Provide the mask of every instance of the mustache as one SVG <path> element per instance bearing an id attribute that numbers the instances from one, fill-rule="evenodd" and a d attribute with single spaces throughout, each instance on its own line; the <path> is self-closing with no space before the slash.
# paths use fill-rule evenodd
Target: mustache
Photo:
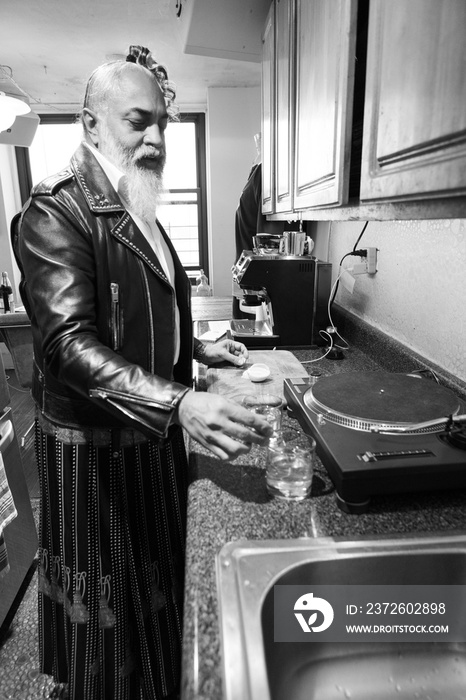
<path id="1" fill-rule="evenodd" d="M 133 153 L 133 163 L 143 159 L 149 159 L 158 160 L 164 162 L 166 158 L 165 150 L 161 147 L 160 149 L 142 146 Z"/>

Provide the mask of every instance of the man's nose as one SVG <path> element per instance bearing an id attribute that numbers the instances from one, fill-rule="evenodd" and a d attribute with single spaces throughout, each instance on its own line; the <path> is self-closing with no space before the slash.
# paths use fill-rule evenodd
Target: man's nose
<path id="1" fill-rule="evenodd" d="M 143 140 L 146 145 L 151 145 L 158 148 L 162 147 L 164 142 L 163 137 L 163 133 L 157 124 L 152 124 L 154 125 L 149 126 L 145 131 Z"/>

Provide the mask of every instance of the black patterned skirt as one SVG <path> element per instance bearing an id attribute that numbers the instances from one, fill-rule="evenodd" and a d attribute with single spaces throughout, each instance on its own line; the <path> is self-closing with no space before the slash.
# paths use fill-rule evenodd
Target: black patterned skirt
<path id="1" fill-rule="evenodd" d="M 36 449 L 41 489 L 39 593 L 39 641 L 42 672 L 52 675 L 57 683 L 66 684 L 70 700 L 157 700 L 177 691 L 180 683 L 182 615 L 187 479 L 187 463 L 182 430 L 177 431 L 173 439 L 159 445 L 130 430 L 84 432 L 57 428 L 40 418 L 36 423 Z"/>

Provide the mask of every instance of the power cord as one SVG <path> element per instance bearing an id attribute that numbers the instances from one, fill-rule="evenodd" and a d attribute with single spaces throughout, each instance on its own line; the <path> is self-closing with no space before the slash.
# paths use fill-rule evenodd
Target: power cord
<path id="1" fill-rule="evenodd" d="M 329 330 L 340 338 L 340 340 L 347 346 L 340 349 L 349 349 L 349 344 L 338 332 L 333 321 L 331 314 L 331 302 L 329 297 L 328 308 L 328 314 L 330 325 L 325 333 L 329 334 Z M 334 287 L 338 285 L 339 280 L 343 273 L 341 272 L 338 276 L 334 284 Z"/>
<path id="2" fill-rule="evenodd" d="M 329 346 L 324 354 L 319 357 L 312 360 L 302 361 L 302 364 L 313 363 L 321 360 L 328 356 L 336 347 L 340 350 L 345 350 L 349 349 L 349 344 L 338 332 L 334 324 L 331 314 L 331 303 L 329 298 L 328 309 L 328 315 L 330 323 L 326 330 L 319 330 L 319 335 L 326 340 L 325 336 L 328 338 Z M 337 336 L 344 344 L 344 346 L 335 343 L 334 336 Z M 340 273 L 337 278 L 333 286 L 336 286 L 340 278 L 342 273 Z M 331 290 L 330 299 L 332 296 L 332 292 Z"/>
<path id="3" fill-rule="evenodd" d="M 324 334 L 328 336 L 330 344 L 330 345 L 325 353 L 317 358 L 313 359 L 314 360 L 301 361 L 301 364 L 308 364 L 320 361 L 324 359 L 325 357 L 329 355 L 333 348 L 333 338 L 329 332 L 322 330 L 320 330 L 319 333 L 320 336 L 325 339 Z"/>
<path id="4" fill-rule="evenodd" d="M 339 270 L 340 270 L 344 260 L 348 257 L 351 256 L 367 257 L 367 251 L 364 249 L 357 249 L 357 245 L 358 245 L 367 227 L 369 222 L 366 221 L 363 228 L 356 241 L 353 247 L 353 250 L 345 254 L 340 261 Z M 333 304 L 336 294 L 338 290 L 339 282 L 341 275 L 340 273 L 337 278 L 337 282 L 334 286 L 334 290 L 330 297 L 329 308 Z"/>
<path id="5" fill-rule="evenodd" d="M 331 315 L 331 307 L 334 301 L 338 288 L 340 279 L 343 273 L 340 270 L 345 259 L 350 256 L 368 257 L 366 249 L 356 249 L 370 221 L 366 221 L 351 251 L 345 254 L 340 261 L 339 268 L 339 273 L 331 290 L 328 303 L 328 316 L 330 324 L 326 330 L 320 330 L 319 335 L 323 338 L 327 337 L 329 341 L 329 346 L 324 354 L 319 357 L 312 360 L 302 361 L 302 364 L 314 363 L 320 361 L 331 354 L 335 347 L 341 351 L 349 349 L 349 343 L 338 332 Z M 336 344 L 333 337 L 336 336 L 342 341 L 344 345 Z"/>

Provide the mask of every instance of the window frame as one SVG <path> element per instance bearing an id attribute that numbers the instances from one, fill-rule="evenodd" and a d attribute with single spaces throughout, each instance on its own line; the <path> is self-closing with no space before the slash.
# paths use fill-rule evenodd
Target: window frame
<path id="1" fill-rule="evenodd" d="M 199 269 L 203 269 L 205 273 L 209 278 L 209 268 L 207 216 L 207 183 L 206 160 L 206 137 L 205 116 L 204 112 L 180 112 L 179 117 L 180 122 L 193 122 L 195 126 L 195 143 L 197 179 L 196 188 L 182 189 L 172 189 L 174 193 L 197 192 L 198 216 L 199 266 L 186 266 L 185 269 L 193 284 Z M 27 201 L 32 185 L 32 180 L 28 147 L 15 147 L 15 151 L 20 192 L 22 206 Z M 70 113 L 66 114 L 40 114 L 41 124 L 72 124 L 78 121 L 78 115 Z"/>

